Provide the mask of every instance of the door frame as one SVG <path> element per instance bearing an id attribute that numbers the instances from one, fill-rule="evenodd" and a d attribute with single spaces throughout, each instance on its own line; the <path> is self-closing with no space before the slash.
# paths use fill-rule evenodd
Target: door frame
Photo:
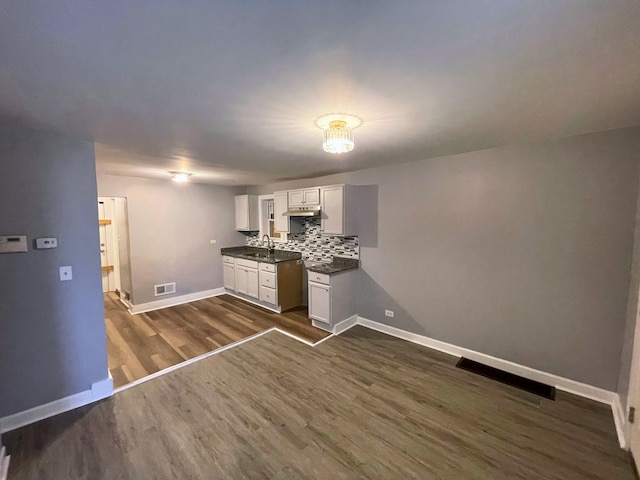
<path id="1" fill-rule="evenodd" d="M 631 367 L 629 376 L 627 400 L 627 405 L 621 405 L 623 411 L 619 413 L 623 416 L 623 439 L 626 444 L 621 446 L 630 451 L 637 465 L 640 458 L 640 442 L 633 442 L 634 437 L 632 429 L 634 424 L 630 424 L 628 416 L 630 408 L 640 404 L 640 295 L 636 309 L 636 319 L 632 351 Z M 640 417 L 634 422 L 640 430 Z M 640 434 L 638 438 L 640 441 Z M 636 452 L 634 456 L 634 449 Z"/>
<path id="2" fill-rule="evenodd" d="M 115 197 L 98 197 L 98 203 L 103 203 L 105 207 L 104 211 L 106 219 L 111 219 L 111 224 L 98 227 L 105 229 L 105 239 L 107 254 L 107 265 L 113 265 L 114 269 L 107 274 L 108 278 L 109 291 L 121 291 L 120 270 L 120 256 L 118 240 L 117 223 L 115 201 Z"/>

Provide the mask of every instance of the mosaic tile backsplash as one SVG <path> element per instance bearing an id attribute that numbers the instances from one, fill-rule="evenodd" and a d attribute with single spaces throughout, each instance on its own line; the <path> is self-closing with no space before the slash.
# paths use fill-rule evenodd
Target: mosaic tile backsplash
<path id="1" fill-rule="evenodd" d="M 358 237 L 347 237 L 325 236 L 321 234 L 321 220 L 317 217 L 304 218 L 303 232 L 296 234 L 289 234 L 287 243 L 275 243 L 275 248 L 279 250 L 302 252 L 303 259 L 315 261 L 330 261 L 333 256 L 359 259 L 359 248 Z M 267 246 L 261 240 L 258 233 L 247 234 L 246 245 L 251 246 L 262 247 Z"/>

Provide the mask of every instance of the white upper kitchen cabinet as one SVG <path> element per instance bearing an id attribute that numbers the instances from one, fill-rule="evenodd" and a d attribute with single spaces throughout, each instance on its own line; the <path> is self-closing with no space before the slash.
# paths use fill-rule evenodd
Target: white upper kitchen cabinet
<path id="1" fill-rule="evenodd" d="M 284 191 L 285 192 L 274 192 L 274 231 L 282 233 L 289 233 L 290 227 L 290 217 L 283 215 L 288 209 L 288 192 Z"/>
<path id="2" fill-rule="evenodd" d="M 320 205 L 320 188 L 310 188 L 308 189 L 304 189 L 292 191 L 288 191 L 288 200 L 289 206 L 297 206 Z"/>
<path id="3" fill-rule="evenodd" d="M 237 231 L 259 231 L 259 205 L 258 196 L 254 195 L 237 195 L 235 198 L 235 222 Z"/>
<path id="4" fill-rule="evenodd" d="M 320 188 L 321 198 L 321 232 L 326 235 L 347 236 L 354 236 L 358 235 L 356 217 L 357 211 L 356 187 L 348 185 L 335 185 Z"/>

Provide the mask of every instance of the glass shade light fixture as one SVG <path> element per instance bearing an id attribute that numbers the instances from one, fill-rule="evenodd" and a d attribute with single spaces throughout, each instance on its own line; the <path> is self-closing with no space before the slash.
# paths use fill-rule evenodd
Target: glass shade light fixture
<path id="1" fill-rule="evenodd" d="M 181 183 L 188 182 L 192 174 L 187 172 L 170 171 L 169 174 L 174 182 Z"/>
<path id="2" fill-rule="evenodd" d="M 331 114 L 320 117 L 315 124 L 323 130 L 323 147 L 324 151 L 334 154 L 349 152 L 353 150 L 355 145 L 354 140 L 354 129 L 361 124 L 361 120 L 357 117 L 345 114 Z"/>
<path id="3" fill-rule="evenodd" d="M 329 123 L 329 127 L 324 131 L 323 150 L 329 153 L 345 153 L 354 149 L 354 136 L 353 129 L 348 128 L 347 123 L 342 120 L 334 120 Z"/>

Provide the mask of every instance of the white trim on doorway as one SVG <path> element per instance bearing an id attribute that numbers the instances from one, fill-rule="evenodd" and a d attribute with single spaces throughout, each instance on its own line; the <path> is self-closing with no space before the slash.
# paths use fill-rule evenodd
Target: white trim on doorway
<path id="1" fill-rule="evenodd" d="M 616 394 L 616 398 L 612 404 L 612 411 L 617 434 L 619 443 L 622 449 L 627 450 L 629 449 L 629 441 L 628 437 L 626 433 L 626 426 L 627 422 L 623 407 L 621 401 L 620 396 Z"/>

